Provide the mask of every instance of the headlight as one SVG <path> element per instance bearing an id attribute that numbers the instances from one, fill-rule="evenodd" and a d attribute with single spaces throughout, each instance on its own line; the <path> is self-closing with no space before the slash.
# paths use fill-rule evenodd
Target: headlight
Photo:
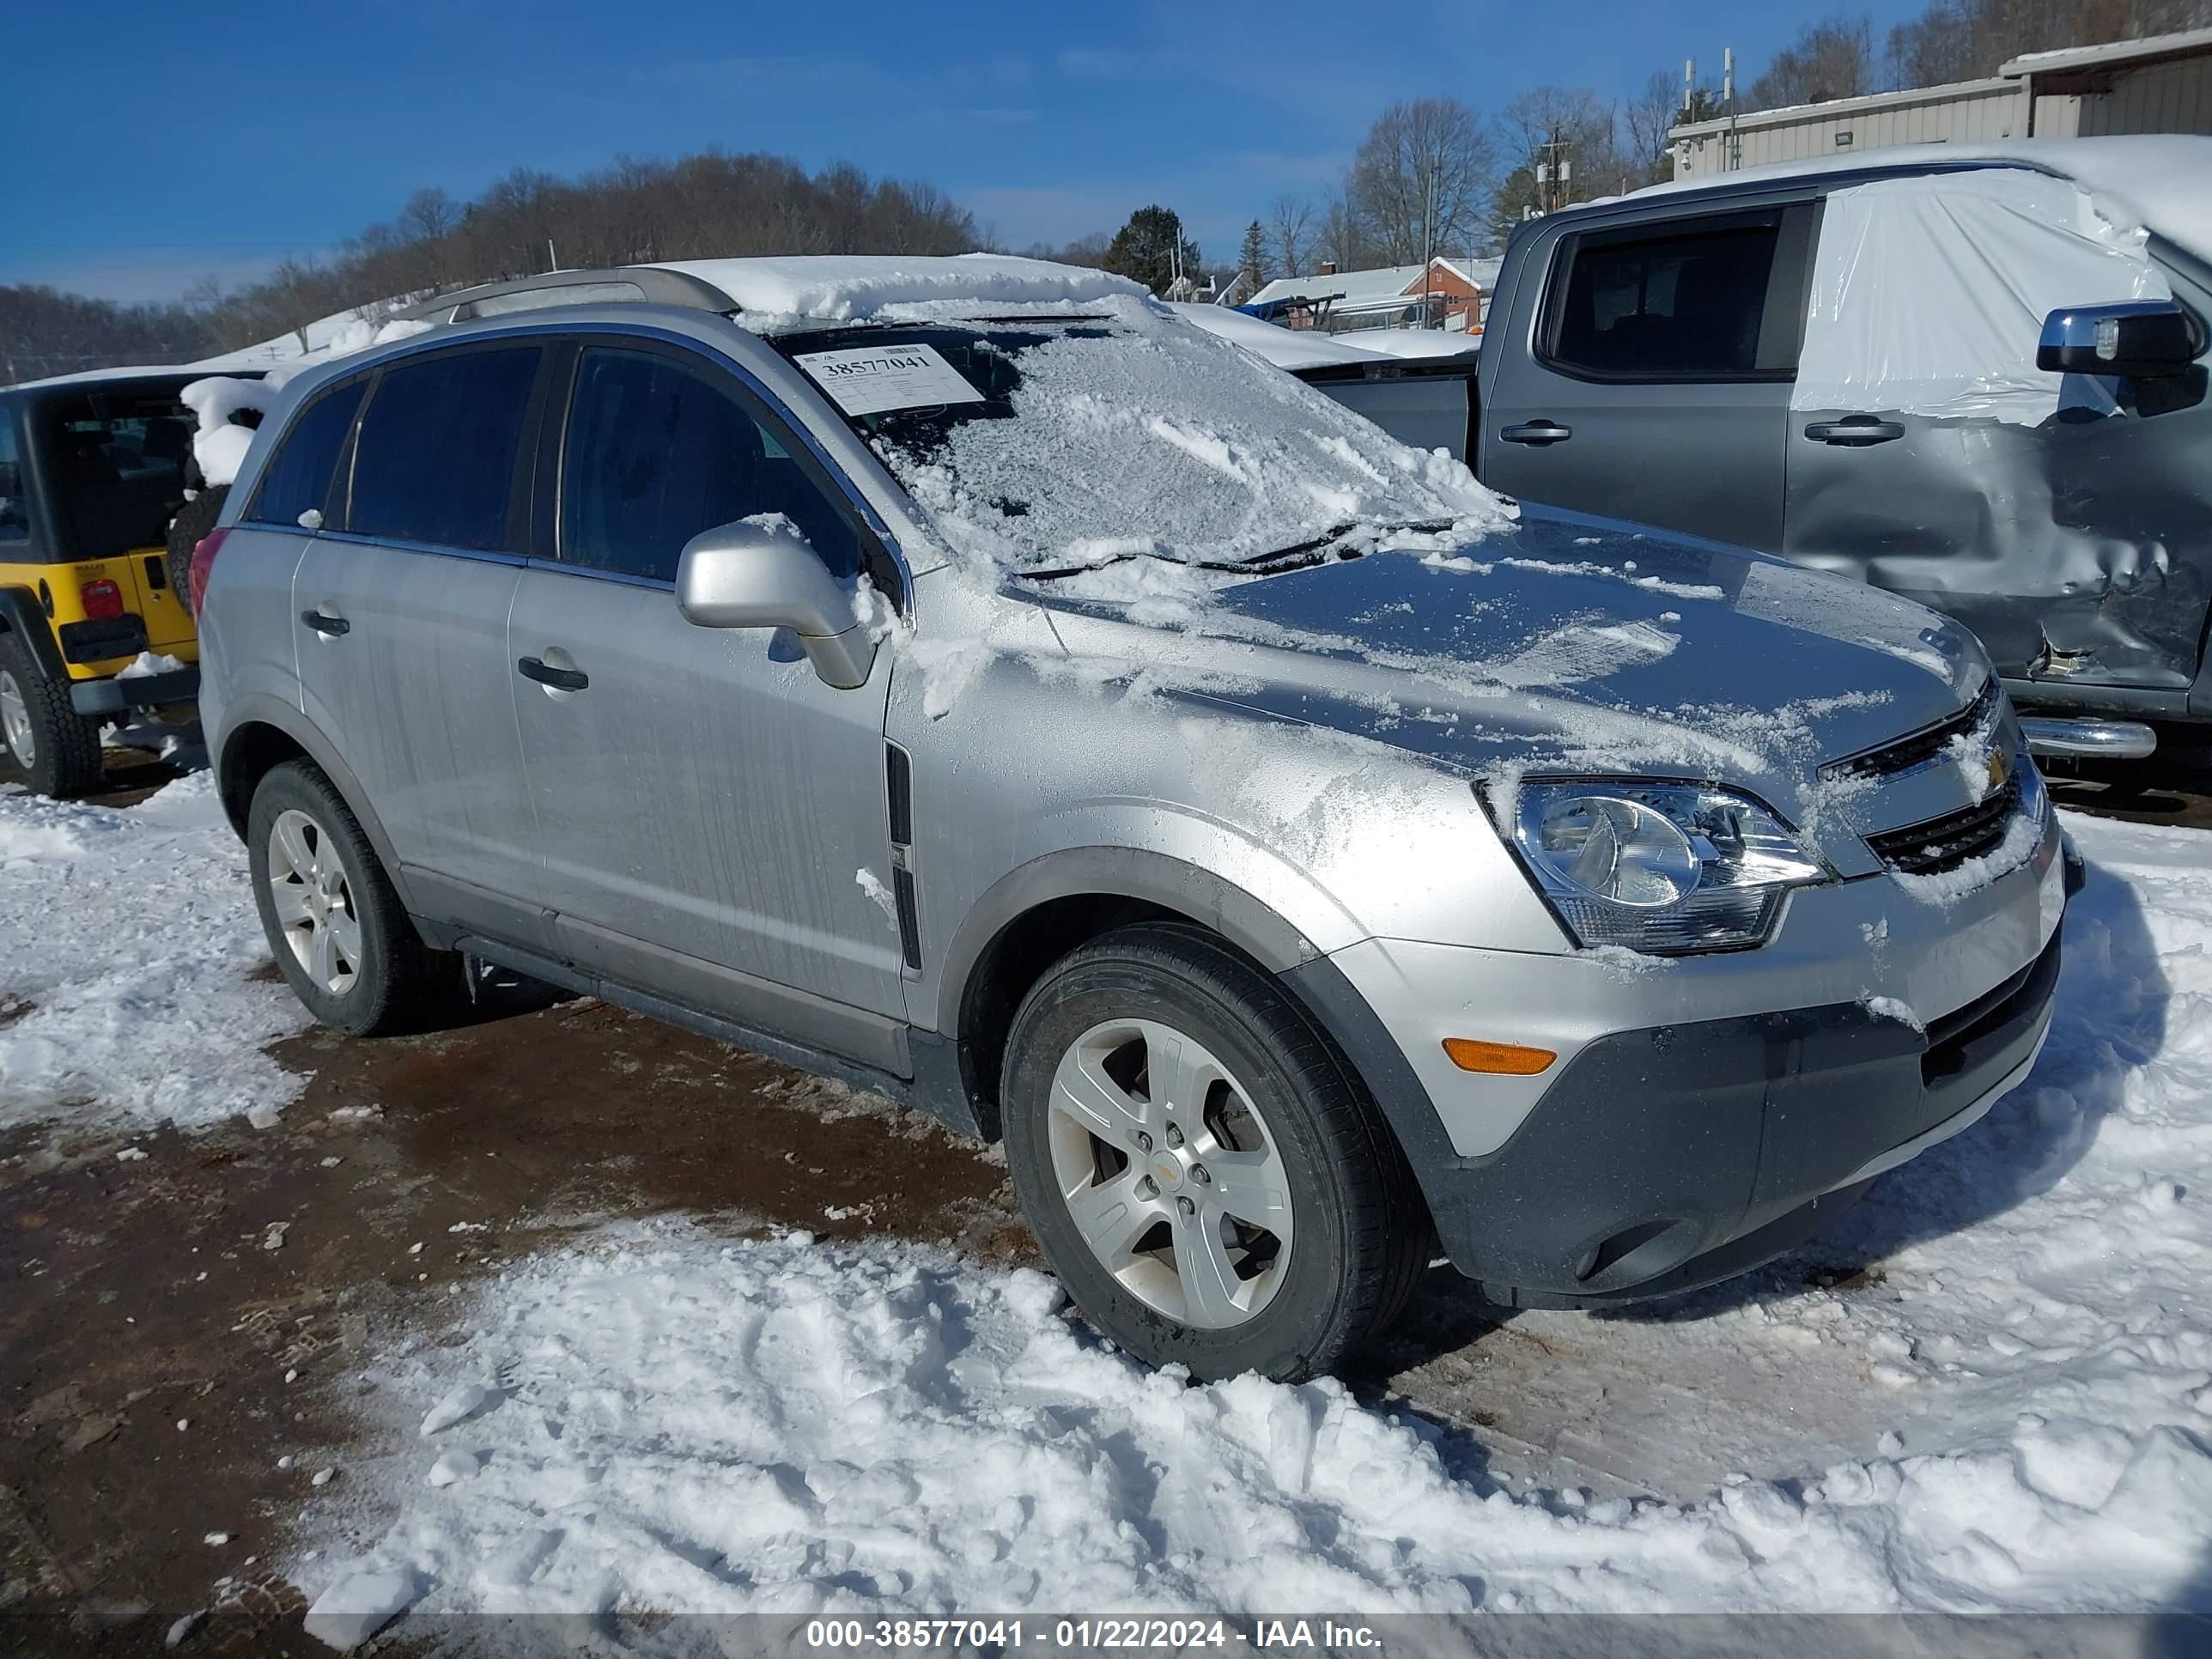
<path id="1" fill-rule="evenodd" d="M 1572 937 L 1583 946 L 1620 945 L 1655 956 L 1755 945 L 1769 937 L 1788 889 L 1831 878 L 1827 866 L 1762 805 L 1732 793 L 1694 786 L 1592 781 L 1524 781 L 1518 791 L 1516 841 L 1540 888 Z"/>

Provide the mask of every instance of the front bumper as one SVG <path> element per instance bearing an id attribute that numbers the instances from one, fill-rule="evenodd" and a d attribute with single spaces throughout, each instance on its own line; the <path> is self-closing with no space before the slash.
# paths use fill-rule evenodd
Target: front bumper
<path id="1" fill-rule="evenodd" d="M 1793 1246 L 1850 1202 L 1876 1176 L 1972 1124 L 2029 1072 L 2048 1029 L 2061 955 L 2060 920 L 2083 869 L 2053 827 L 2031 863 L 1947 912 L 1878 900 L 1889 883 L 1850 884 L 1878 908 L 1792 973 L 1787 949 L 1769 958 L 1776 1000 L 1727 1008 L 1765 951 L 1654 969 L 1597 1013 L 1608 1024 L 1583 1039 L 1575 1033 L 1602 983 L 1586 980 L 1579 1000 L 1545 977 L 1559 966 L 1520 959 L 1510 974 L 1466 983 L 1473 952 L 1397 951 L 1408 972 L 1384 984 L 1352 950 L 1288 975 L 1337 1035 L 1390 1117 L 1421 1183 L 1446 1255 L 1494 1299 L 1512 1306 L 1595 1306 L 1678 1291 L 1743 1273 Z M 1433 1007 L 1449 968 L 1460 969 L 1458 1005 L 1437 1018 L 1464 1026 L 1473 1007 L 1514 1004 L 1520 1024 L 1466 1025 L 1466 1032 L 1555 1047 L 1563 1060 L 1523 1098 L 1510 1092 L 1523 1080 L 1461 1077 L 1453 1097 L 1420 1063 L 1425 1036 L 1402 993 Z M 1948 1010 L 1920 1027 L 1898 1017 L 1883 999 L 1900 991 L 1910 1007 Z M 1662 1015 L 1631 1023 L 1610 1018 L 1635 1002 Z M 1788 997 L 1820 982 L 1829 994 Z"/>
<path id="2" fill-rule="evenodd" d="M 71 683 L 71 703 L 78 714 L 92 716 L 114 715 L 131 708 L 145 708 L 196 699 L 200 685 L 200 669 L 194 664 L 155 674 L 114 678 Z"/>
<path id="3" fill-rule="evenodd" d="M 1744 1272 L 1791 1247 L 1853 1200 L 1876 1176 L 1972 1125 L 2028 1073 L 2048 1029 L 2062 949 L 2055 934 L 2040 957 L 2009 981 L 1922 1033 L 1856 1003 L 1619 1034 L 1588 1045 L 1571 1063 L 1520 1131 L 1496 1156 L 1462 1172 L 1437 1223 L 1449 1253 L 1503 1302 L 1522 1306 L 1597 1306 L 1692 1288 Z"/>

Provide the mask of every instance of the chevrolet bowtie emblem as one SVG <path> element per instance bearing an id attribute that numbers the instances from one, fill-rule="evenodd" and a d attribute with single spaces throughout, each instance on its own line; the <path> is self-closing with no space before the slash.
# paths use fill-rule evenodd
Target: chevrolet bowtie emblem
<path id="1" fill-rule="evenodd" d="M 2004 785 L 2008 776 L 2010 767 L 2009 758 L 2000 751 L 1992 750 L 1987 758 L 1988 789 L 1986 793 L 1994 793 Z"/>

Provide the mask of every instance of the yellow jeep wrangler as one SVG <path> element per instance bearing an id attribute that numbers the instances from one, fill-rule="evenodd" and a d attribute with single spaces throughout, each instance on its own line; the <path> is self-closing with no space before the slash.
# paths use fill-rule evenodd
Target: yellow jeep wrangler
<path id="1" fill-rule="evenodd" d="M 198 638 L 186 597 L 173 586 L 165 543 L 171 521 L 184 503 L 195 418 L 177 396 L 198 374 L 137 370 L 78 376 L 0 389 L 0 732 L 9 757 L 38 793 L 63 799 L 91 791 L 102 776 L 102 730 L 140 710 L 188 702 L 198 696 Z"/>

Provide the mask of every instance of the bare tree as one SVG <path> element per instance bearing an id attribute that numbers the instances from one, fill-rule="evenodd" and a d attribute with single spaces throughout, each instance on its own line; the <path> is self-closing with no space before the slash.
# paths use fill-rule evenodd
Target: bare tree
<path id="1" fill-rule="evenodd" d="M 1322 204 L 1314 243 L 1320 257 L 1340 270 L 1361 267 L 1371 257 L 1362 220 L 1347 190 L 1334 191 Z"/>
<path id="2" fill-rule="evenodd" d="M 1638 94 L 1623 102 L 1620 121 L 1626 132 L 1623 162 L 1632 170 L 1632 184 L 1659 182 L 1672 176 L 1672 158 L 1668 135 L 1672 127 L 1686 118 L 1683 108 L 1684 95 L 1680 81 L 1665 70 L 1655 70 Z"/>
<path id="3" fill-rule="evenodd" d="M 1269 210 L 1268 234 L 1276 265 L 1283 277 L 1295 277 L 1303 274 L 1310 248 L 1314 208 L 1310 199 L 1285 192 L 1276 197 Z"/>
<path id="4" fill-rule="evenodd" d="M 1487 126 L 1477 112 L 1459 100 L 1445 97 L 1392 103 L 1376 118 L 1351 164 L 1347 191 L 1368 242 L 1384 260 L 1395 264 L 1423 262 L 1438 253 L 1462 247 L 1478 230 L 1493 180 L 1496 155 Z"/>
<path id="5" fill-rule="evenodd" d="M 1546 85 L 1521 92 L 1505 107 L 1499 125 L 1510 168 L 1497 193 L 1493 207 L 1492 234 L 1502 241 L 1521 219 L 1620 190 L 1632 169 L 1622 161 L 1616 139 L 1614 112 L 1588 89 Z"/>
<path id="6" fill-rule="evenodd" d="M 2003 62 L 2027 52 L 2135 39 L 2212 24 L 2212 0 L 1935 0 L 1920 16 L 1892 27 L 1887 41 L 1887 79 L 1895 87 L 1924 86 L 1996 75 Z"/>
<path id="7" fill-rule="evenodd" d="M 1747 109 L 1765 109 L 1822 102 L 1862 95 L 1875 89 L 1871 24 L 1864 14 L 1855 17 L 1840 12 L 1805 26 L 1793 42 L 1777 54 L 1764 74 L 1751 85 L 1743 104 Z"/>
<path id="8" fill-rule="evenodd" d="M 400 214 L 397 228 L 401 235 L 417 241 L 433 241 L 443 238 L 460 222 L 460 209 L 441 188 L 428 187 L 416 190 L 410 195 Z"/>

